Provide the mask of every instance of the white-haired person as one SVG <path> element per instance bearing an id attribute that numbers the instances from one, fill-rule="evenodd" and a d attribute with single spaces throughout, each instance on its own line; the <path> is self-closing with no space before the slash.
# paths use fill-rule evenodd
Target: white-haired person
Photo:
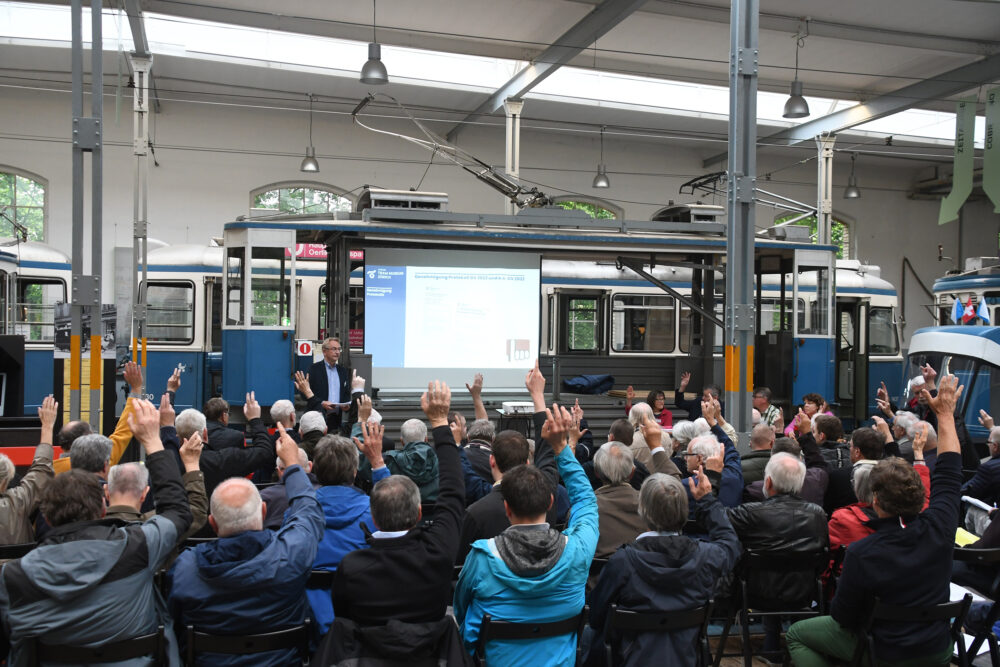
<path id="1" fill-rule="evenodd" d="M 321 413 L 317 411 L 308 411 L 303 414 L 299 421 L 299 432 L 300 438 L 299 445 L 307 454 L 311 460 L 316 445 L 321 438 L 327 434 L 328 430 L 325 416 Z"/>
<path id="2" fill-rule="evenodd" d="M 323 513 L 306 473 L 299 463 L 299 448 L 279 423 L 277 453 L 286 468 L 281 481 L 285 488 L 290 505 L 279 531 L 264 530 L 263 522 L 267 509 L 256 487 L 247 478 L 230 478 L 219 485 L 212 494 L 209 521 L 220 538 L 183 551 L 169 572 L 170 590 L 168 605 L 178 627 L 193 626 L 198 631 L 223 635 L 236 635 L 294 627 L 303 623 L 310 612 L 304 592 L 324 526 Z M 242 656 L 226 656 L 208 653 L 197 657 L 195 665 L 242 665 L 291 664 L 296 648 Z"/>

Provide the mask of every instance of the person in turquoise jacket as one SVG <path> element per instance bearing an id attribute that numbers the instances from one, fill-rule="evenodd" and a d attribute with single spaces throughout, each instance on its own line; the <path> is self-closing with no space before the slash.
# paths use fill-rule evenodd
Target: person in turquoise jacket
<path id="1" fill-rule="evenodd" d="M 565 408 L 554 406 L 547 414 L 539 447 L 551 446 L 571 502 L 571 517 L 567 529 L 561 533 L 545 524 L 545 514 L 552 502 L 552 490 L 543 473 L 533 466 L 518 466 L 505 473 L 500 489 L 511 526 L 495 538 L 474 541 L 457 584 L 453 608 L 466 649 L 471 653 L 475 650 L 483 615 L 490 614 L 493 619 L 520 623 L 559 621 L 579 614 L 585 603 L 585 586 L 598 538 L 598 514 L 595 494 L 573 450 L 580 437 L 579 426 Z M 534 664 L 571 666 L 576 662 L 576 633 L 533 641 L 492 641 L 485 648 L 486 665 Z M 533 370 L 528 379 L 529 390 L 532 386 Z"/>

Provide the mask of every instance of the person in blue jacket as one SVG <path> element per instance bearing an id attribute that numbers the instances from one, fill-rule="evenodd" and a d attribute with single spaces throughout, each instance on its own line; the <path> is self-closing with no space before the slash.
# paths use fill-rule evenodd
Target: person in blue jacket
<path id="1" fill-rule="evenodd" d="M 371 514 L 370 497 L 354 485 L 360 447 L 371 465 L 373 482 L 377 483 L 391 474 L 382 459 L 382 443 L 384 427 L 374 422 L 361 422 L 362 441 L 355 437 L 354 443 L 342 436 L 328 435 L 319 440 L 315 448 L 313 465 L 314 473 L 322 486 L 316 492 L 316 497 L 323 509 L 325 526 L 312 569 L 335 571 L 345 554 L 368 547 L 362 523 L 371 531 L 375 526 Z M 320 636 L 325 635 L 334 619 L 334 611 L 330 588 L 308 588 L 306 592 Z"/>
<path id="2" fill-rule="evenodd" d="M 323 512 L 310 481 L 298 463 L 298 446 L 278 424 L 277 454 L 287 469 L 282 479 L 289 501 L 289 509 L 282 527 L 276 532 L 262 528 L 266 510 L 255 487 L 245 478 L 231 478 L 220 484 L 212 494 L 209 521 L 220 539 L 183 551 L 169 573 L 170 591 L 168 606 L 178 626 L 192 625 L 198 631 L 221 635 L 236 635 L 283 629 L 303 624 L 308 612 L 305 588 L 324 528 Z M 295 655 L 295 648 L 247 655 L 200 654 L 195 665 L 274 667 L 290 664 Z"/>
<path id="3" fill-rule="evenodd" d="M 554 406 L 548 413 L 541 435 L 551 447 L 571 501 L 571 517 L 567 529 L 561 533 L 551 528 L 545 521 L 546 512 L 553 502 L 553 490 L 544 474 L 533 466 L 518 466 L 505 473 L 500 488 L 511 526 L 497 537 L 474 542 L 457 583 L 454 601 L 454 611 L 467 651 L 474 652 L 483 616 L 488 613 L 494 619 L 521 623 L 559 621 L 580 613 L 585 603 L 585 586 L 598 538 L 598 515 L 596 497 L 573 450 L 580 437 L 579 425 L 565 408 Z M 577 636 L 573 633 L 534 641 L 491 641 L 485 648 L 486 664 L 506 665 L 529 664 L 570 666 L 575 664 Z"/>

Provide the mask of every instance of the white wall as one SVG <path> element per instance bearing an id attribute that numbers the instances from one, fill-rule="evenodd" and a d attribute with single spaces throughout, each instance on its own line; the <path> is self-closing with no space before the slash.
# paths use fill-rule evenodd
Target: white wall
<path id="1" fill-rule="evenodd" d="M 397 189 L 418 185 L 429 154 L 400 140 L 356 128 L 342 115 L 316 114 L 313 134 L 322 172 L 310 176 L 297 171 L 308 140 L 306 113 L 168 101 L 152 121 L 158 166 L 151 168 L 149 186 L 149 235 L 171 243 L 199 243 L 221 234 L 224 223 L 249 212 L 249 191 L 262 185 L 305 177 L 351 190 L 368 183 Z M 907 256 L 928 286 L 949 267 L 936 261 L 939 242 L 950 257 L 996 254 L 999 219 L 987 201 L 969 202 L 964 209 L 963 248 L 957 249 L 958 224 L 937 226 L 938 201 L 915 201 L 905 197 L 919 163 L 900 160 L 895 169 L 869 168 L 859 159 L 857 176 L 864 196 L 856 201 L 839 198 L 849 163 L 839 156 L 835 170 L 835 214 L 852 221 L 859 259 L 882 266 L 882 275 L 899 289 L 902 258 Z M 689 201 L 677 193 L 680 183 L 703 173 L 701 151 L 718 152 L 719 145 L 605 139 L 605 158 L 613 186 L 605 192 L 590 187 L 598 159 L 597 137 L 527 131 L 522 132 L 521 177 L 544 184 L 547 194 L 576 193 L 605 195 L 623 207 L 628 218 L 644 219 L 669 200 Z M 48 243 L 71 253 L 70 94 L 0 88 L 0 163 L 35 172 L 49 182 Z M 123 99 L 121 122 L 114 124 L 114 97 L 105 101 L 104 202 L 104 295 L 111 298 L 112 247 L 132 245 L 133 158 L 131 154 L 131 99 Z M 456 167 L 434 164 L 424 179 L 420 189 L 447 192 L 454 211 L 504 212 L 502 197 Z M 797 152 L 759 159 L 758 173 L 777 172 L 766 188 L 801 201 L 815 200 L 815 161 L 790 169 L 780 169 L 806 154 Z M 460 145 L 487 162 L 503 165 L 503 129 L 471 127 L 460 134 Z M 923 306 L 931 302 L 911 278 L 906 279 L 907 332 L 931 322 Z M 757 224 L 764 227 L 776 214 L 771 208 L 758 207 Z M 89 233 L 83 251 L 89 255 Z"/>

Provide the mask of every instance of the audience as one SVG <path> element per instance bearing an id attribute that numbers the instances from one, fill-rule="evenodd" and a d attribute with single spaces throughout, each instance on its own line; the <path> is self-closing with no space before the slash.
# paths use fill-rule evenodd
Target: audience
<path id="1" fill-rule="evenodd" d="M 688 385 L 691 379 L 691 372 L 682 372 L 679 386 L 675 391 L 675 403 L 678 407 L 687 411 L 688 415 L 687 420 L 694 421 L 702 416 L 702 408 L 704 402 L 720 401 L 721 390 L 717 385 L 711 384 L 705 385 L 700 396 L 694 399 L 688 399 L 684 398 L 684 392 Z"/>
<path id="2" fill-rule="evenodd" d="M 758 411 L 760 418 L 760 422 L 772 427 L 774 427 L 779 421 L 783 421 L 780 408 L 771 403 L 772 393 L 768 387 L 758 387 L 754 389 L 752 400 L 753 408 Z"/>
<path id="3" fill-rule="evenodd" d="M 41 425 L 40 442 L 36 448 L 31 466 L 17 485 L 11 488 L 16 473 L 14 463 L 5 455 L 0 455 L 0 545 L 22 544 L 34 541 L 31 518 L 38 508 L 42 493 L 53 477 L 53 428 L 58 415 L 58 404 L 51 395 L 44 398 L 38 412 Z"/>
<path id="4" fill-rule="evenodd" d="M 497 620 L 530 621 L 557 621 L 579 614 L 584 605 L 586 581 L 598 538 L 598 518 L 596 498 L 573 451 L 580 436 L 579 426 L 566 409 L 555 406 L 547 412 L 547 419 L 541 431 L 542 441 L 552 448 L 560 475 L 567 488 L 572 506 L 569 526 L 561 533 L 549 526 L 544 519 L 555 498 L 545 476 L 537 467 L 525 465 L 515 467 L 503 476 L 500 490 L 511 526 L 493 539 L 475 541 L 462 569 L 455 591 L 454 610 L 467 651 L 473 652 L 477 642 L 483 615 L 488 613 Z M 486 664 L 508 665 L 523 664 L 574 665 L 577 637 L 572 634 L 531 641 L 490 641 L 485 648 Z"/>
<path id="5" fill-rule="evenodd" d="M 325 418 L 319 411 L 309 411 L 304 413 L 299 421 L 300 446 L 311 460 L 314 455 L 314 449 L 317 443 L 328 431 Z"/>
<path id="6" fill-rule="evenodd" d="M 649 392 L 645 402 L 651 407 L 654 419 L 665 429 L 670 429 L 673 423 L 672 412 L 665 407 L 665 395 L 663 391 L 655 389 Z M 627 398 L 625 406 L 625 416 L 629 416 L 634 402 L 635 396 L 634 388 L 630 385 L 626 388 L 626 394 Z"/>
<path id="7" fill-rule="evenodd" d="M 923 400 L 936 415 L 940 434 L 938 464 L 931 474 L 931 495 L 929 505 L 921 512 L 926 494 L 920 476 L 908 462 L 895 457 L 879 461 L 871 470 L 872 506 L 878 518 L 868 522 L 875 534 L 852 544 L 847 549 L 840 578 L 830 608 L 830 615 L 797 622 L 790 628 L 787 637 L 790 655 L 797 666 L 831 665 L 851 659 L 858 641 L 857 631 L 876 598 L 891 605 L 914 606 L 941 604 L 948 601 L 952 554 L 960 501 L 961 471 L 961 450 L 955 426 L 954 411 L 962 390 L 954 376 L 943 377 L 935 397 L 922 389 Z M 893 662 L 910 661 L 909 664 L 950 664 L 952 649 L 948 621 L 922 622 L 918 621 L 876 625 L 873 630 L 878 659 Z"/>
<path id="8" fill-rule="evenodd" d="M 981 464 L 972 478 L 962 486 L 962 494 L 976 498 L 990 505 L 995 505 L 1000 499 L 1000 427 L 993 426 L 993 419 L 986 413 L 985 419 L 981 418 L 989 430 L 987 445 L 990 458 Z"/>
<path id="9" fill-rule="evenodd" d="M 775 438 L 774 431 L 769 424 L 762 423 L 753 427 L 750 437 L 750 452 L 741 456 L 741 466 L 745 485 L 757 481 L 762 481 L 764 477 L 764 470 L 771 455 L 771 451 Z"/>
<path id="10" fill-rule="evenodd" d="M 289 509 L 281 528 L 276 532 L 262 528 L 266 509 L 255 486 L 244 478 L 230 478 L 221 483 L 212 493 L 209 521 L 219 538 L 182 552 L 169 573 L 169 608 L 179 627 L 193 625 L 196 630 L 213 634 L 232 635 L 293 627 L 305 622 L 308 611 L 305 588 L 323 531 L 323 513 L 306 473 L 298 463 L 298 446 L 279 423 L 276 450 L 286 469 L 282 480 L 289 498 Z M 197 665 L 248 665 L 287 664 L 295 654 L 295 648 L 252 655 L 236 656 L 209 653 L 195 657 Z"/>
<path id="11" fill-rule="evenodd" d="M 829 474 L 829 482 L 824 499 L 823 505 L 830 514 L 838 508 L 850 505 L 858 501 L 851 482 L 852 469 L 861 461 L 875 463 L 883 458 L 885 443 L 885 438 L 872 428 L 864 427 L 855 430 L 852 434 L 850 448 L 850 460 L 851 466 L 833 470 Z"/>
<path id="12" fill-rule="evenodd" d="M 144 523 L 128 523 L 102 518 L 105 512 L 103 485 L 95 474 L 77 469 L 56 476 L 43 490 L 40 511 L 51 528 L 35 550 L 3 567 L 0 579 L 0 609 L 11 645 L 8 665 L 29 665 L 29 641 L 37 637 L 41 642 L 77 645 L 96 645 L 155 632 L 159 625 L 166 626 L 169 664 L 178 664 L 177 642 L 153 582 L 154 573 L 161 567 L 191 523 L 191 515 L 177 468 L 160 441 L 157 408 L 145 400 L 131 399 L 128 417 L 129 427 L 144 449 L 158 514 Z"/>
<path id="13" fill-rule="evenodd" d="M 266 505 L 267 511 L 264 521 L 264 528 L 275 530 L 279 529 L 283 522 L 285 513 L 288 508 L 288 500 L 285 485 L 280 483 L 287 468 L 280 457 L 276 457 L 276 470 L 278 477 L 278 483 L 269 484 L 260 490 L 261 498 Z M 312 472 L 312 463 L 304 449 L 299 447 L 297 458 L 298 464 L 307 475 L 314 489 L 319 487 L 320 483 Z"/>

